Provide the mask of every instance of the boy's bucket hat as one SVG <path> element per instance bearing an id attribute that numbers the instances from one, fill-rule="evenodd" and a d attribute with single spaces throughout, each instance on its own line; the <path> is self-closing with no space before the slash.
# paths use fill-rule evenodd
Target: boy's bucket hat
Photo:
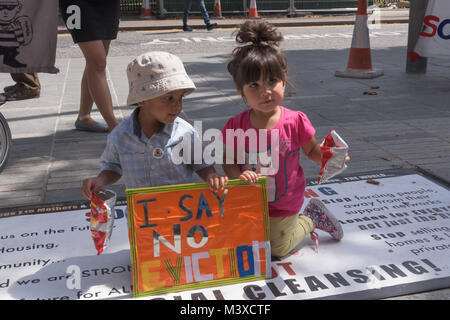
<path id="1" fill-rule="evenodd" d="M 129 93 L 127 101 L 127 105 L 133 105 L 146 100 L 153 99 L 172 91 L 182 89 L 186 89 L 186 95 L 194 91 L 196 87 L 193 82 L 186 73 L 184 66 L 180 58 L 167 52 L 154 51 L 145 53 L 137 57 L 127 65 L 127 73 L 129 84 Z"/>

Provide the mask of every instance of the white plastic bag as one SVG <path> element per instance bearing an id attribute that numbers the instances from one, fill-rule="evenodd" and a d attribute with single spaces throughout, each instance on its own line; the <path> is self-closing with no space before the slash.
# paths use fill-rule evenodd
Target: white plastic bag
<path id="1" fill-rule="evenodd" d="M 330 134 L 324 139 L 320 146 L 322 154 L 322 165 L 319 173 L 318 184 L 322 183 L 327 180 L 339 174 L 344 171 L 347 167 L 345 160 L 348 153 L 349 148 L 346 142 L 337 134 L 335 130 L 331 130 Z"/>

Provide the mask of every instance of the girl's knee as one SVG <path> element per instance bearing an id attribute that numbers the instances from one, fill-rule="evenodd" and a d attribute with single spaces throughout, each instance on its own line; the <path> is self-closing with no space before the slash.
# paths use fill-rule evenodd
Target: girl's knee
<path id="1" fill-rule="evenodd" d="M 290 234 L 283 234 L 282 236 L 276 237 L 271 237 L 270 244 L 271 242 L 271 255 L 275 257 L 282 257 L 288 254 L 295 246 L 292 240 L 293 240 Z"/>
<path id="2" fill-rule="evenodd" d="M 271 246 L 271 256 L 278 258 L 281 258 L 287 255 L 290 251 L 288 247 L 275 247 Z"/>

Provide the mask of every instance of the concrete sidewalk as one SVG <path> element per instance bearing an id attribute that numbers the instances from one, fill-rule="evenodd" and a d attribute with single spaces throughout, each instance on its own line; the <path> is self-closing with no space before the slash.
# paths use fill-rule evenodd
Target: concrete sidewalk
<path id="1" fill-rule="evenodd" d="M 332 127 L 350 144 L 351 163 L 348 173 L 418 166 L 443 179 L 450 181 L 450 134 L 448 127 L 450 120 L 450 60 L 433 60 L 429 62 L 427 75 L 410 75 L 405 73 L 405 48 L 396 47 L 388 50 L 371 50 L 377 58 L 376 67 L 384 70 L 385 76 L 371 80 L 335 78 L 334 71 L 344 67 L 348 57 L 348 50 L 327 50 L 285 51 L 290 67 L 291 78 L 302 90 L 286 89 L 285 106 L 304 111 L 316 127 L 318 139 L 323 139 Z M 54 75 L 40 74 L 42 86 L 41 98 L 7 103 L 0 110 L 7 119 L 12 131 L 13 146 L 9 163 L 0 176 L 0 208 L 4 208 L 84 199 L 80 191 L 82 180 L 98 173 L 100 156 L 105 146 L 106 135 L 76 131 L 73 125 L 78 112 L 79 100 L 79 89 L 84 63 L 83 58 L 58 58 L 56 63 L 61 73 Z M 189 120 L 203 120 L 204 130 L 211 127 L 221 128 L 227 119 L 241 111 L 240 100 L 224 67 L 227 56 L 204 53 L 201 60 L 198 53 L 180 55 L 198 88 L 196 92 L 185 99 L 183 116 Z M 124 105 L 128 90 L 123 67 L 131 60 L 132 56 L 114 56 L 108 59 L 109 82 L 116 114 L 123 119 L 133 110 Z M 277 26 L 309 25 L 352 24 L 355 18 L 351 14 L 325 17 L 269 18 Z M 121 30 L 180 29 L 181 19 L 153 20 L 132 20 L 122 19 Z M 408 10 L 390 11 L 381 14 L 382 23 L 407 23 Z M 318 167 L 309 161 L 303 167 L 308 178 L 317 176 Z M 244 19 L 216 20 L 221 27 L 236 26 Z M 11 83 L 9 74 L 0 74 L 0 83 L 4 86 Z M 193 28 L 204 28 L 203 20 L 189 19 Z M 120 180 L 113 188 L 123 197 L 125 187 Z M 431 294 L 422 298 L 448 298 L 448 292 Z M 364 91 L 376 91 L 377 95 L 363 95 Z M 100 113 L 94 111 L 94 118 L 101 119 Z M 297 65 L 303 66 L 299 72 L 293 68 Z M 65 28 L 61 27 L 59 33 L 65 33 Z"/>

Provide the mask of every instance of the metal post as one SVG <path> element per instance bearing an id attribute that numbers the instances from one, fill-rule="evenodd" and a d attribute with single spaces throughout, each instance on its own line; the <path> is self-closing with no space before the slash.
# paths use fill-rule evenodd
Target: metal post
<path id="1" fill-rule="evenodd" d="M 166 8 L 165 10 L 164 7 L 164 0 L 157 0 L 158 8 L 158 18 L 160 19 L 164 19 L 164 16 L 167 12 Z"/>
<path id="2" fill-rule="evenodd" d="M 294 2 L 294 0 L 290 0 L 290 5 L 289 5 L 287 17 L 295 17 L 296 15 L 296 10 Z"/>
<path id="3" fill-rule="evenodd" d="M 418 40 L 420 32 L 421 32 L 426 11 L 428 3 L 428 0 L 411 0 L 410 3 L 410 13 L 408 33 L 407 54 L 414 50 Z M 406 72 L 409 73 L 426 73 L 427 67 L 427 58 L 423 57 L 415 59 L 411 59 L 411 57 L 407 55 Z"/>

